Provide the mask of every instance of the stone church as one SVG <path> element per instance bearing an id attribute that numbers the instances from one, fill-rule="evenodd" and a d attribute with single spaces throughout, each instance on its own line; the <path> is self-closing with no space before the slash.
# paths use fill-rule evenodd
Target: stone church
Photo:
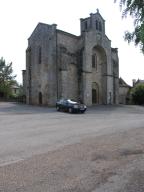
<path id="1" fill-rule="evenodd" d="M 81 32 L 80 37 L 58 29 L 56 24 L 49 25 L 42 23 L 38 24 L 31 35 L 28 40 L 28 47 L 26 51 L 26 70 L 23 70 L 23 83 L 25 90 L 26 100 L 27 104 L 43 105 L 54 106 L 56 102 L 59 98 L 69 98 L 77 101 L 79 100 L 90 106 L 96 104 L 118 104 L 119 76 L 119 64 L 117 48 L 111 48 L 111 40 L 105 35 L 105 21 L 99 12 L 99 9 L 95 14 L 91 13 L 89 17 L 80 19 L 80 26 Z"/>

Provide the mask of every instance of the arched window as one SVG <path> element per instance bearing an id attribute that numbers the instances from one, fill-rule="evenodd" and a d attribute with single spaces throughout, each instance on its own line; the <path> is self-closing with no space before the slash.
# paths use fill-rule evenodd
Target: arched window
<path id="1" fill-rule="evenodd" d="M 102 23 L 100 21 L 96 20 L 96 30 L 102 31 Z"/>
<path id="2" fill-rule="evenodd" d="M 95 68 L 97 71 L 97 56 L 98 55 L 94 54 L 92 56 L 92 68 Z"/>
<path id="3" fill-rule="evenodd" d="M 87 21 L 85 21 L 85 30 L 87 30 L 88 26 Z"/>
<path id="4" fill-rule="evenodd" d="M 98 30 L 98 20 L 96 20 L 96 30 Z"/>
<path id="5" fill-rule="evenodd" d="M 102 25 L 100 21 L 99 24 L 99 31 L 102 31 Z"/>

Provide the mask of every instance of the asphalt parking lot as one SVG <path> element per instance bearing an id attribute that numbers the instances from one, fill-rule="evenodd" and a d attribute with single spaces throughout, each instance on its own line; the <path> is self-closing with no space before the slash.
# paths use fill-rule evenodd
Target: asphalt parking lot
<path id="1" fill-rule="evenodd" d="M 144 107 L 136 106 L 96 106 L 88 108 L 85 114 L 73 114 L 58 112 L 53 108 L 23 105 L 21 104 L 0 102 L 0 169 L 8 171 L 7 175 L 11 175 L 8 169 L 9 166 L 16 166 L 15 169 L 22 163 L 23 165 L 34 158 L 39 158 L 40 165 L 44 165 L 45 155 L 52 158 L 53 152 L 56 153 L 54 159 L 58 159 L 55 163 L 58 167 L 55 172 L 59 171 L 58 161 L 62 163 L 71 149 L 72 153 L 69 156 L 69 161 L 74 158 L 73 155 L 75 146 L 86 155 L 86 151 L 91 151 L 95 146 L 99 146 L 98 151 L 103 147 L 103 151 L 107 150 L 103 146 L 110 146 L 109 150 L 113 153 L 117 150 L 116 146 L 119 146 L 120 153 L 118 154 L 128 153 L 132 146 L 138 146 L 133 153 L 137 153 L 142 156 L 138 163 L 135 159 L 130 159 L 141 165 L 141 178 L 144 178 L 144 174 L 142 160 L 144 152 L 143 151 L 142 146 L 144 146 L 143 138 L 144 122 Z M 60 190 L 59 177 L 55 183 L 56 184 L 47 183 L 46 178 L 37 173 L 37 182 L 27 186 L 27 182 L 13 185 L 8 177 L 6 182 L 4 184 L 4 175 L 0 173 L 0 191 L 11 192 L 17 191 L 54 192 L 72 191 L 84 192 L 101 192 L 105 191 L 112 192 L 120 191 L 122 183 L 124 183 L 123 177 L 119 176 L 116 183 L 117 189 L 110 185 L 108 181 L 102 182 L 102 185 L 98 184 L 92 179 L 87 183 L 94 183 L 88 185 L 93 187 L 87 188 L 83 186 L 82 188 L 78 187 L 77 180 L 72 183 L 69 188 Z M 122 192 L 136 190 L 135 185 L 132 190 L 127 184 L 125 189 L 121 190 Z M 91 179 L 86 170 L 84 174 L 80 168 L 79 175 L 85 175 L 87 172 L 87 177 Z M 100 154 L 99 158 L 109 159 L 104 154 Z M 136 191 L 139 192 L 144 189 L 141 183 L 141 188 Z M 76 159 L 72 161 L 76 163 L 74 167 L 78 167 Z M 122 170 L 122 165 L 127 160 L 119 164 Z M 131 167 L 127 170 L 132 169 L 133 165 L 125 164 Z M 40 179 L 44 182 L 39 183 Z M 127 147 L 123 146 L 125 142 Z M 75 189 L 71 187 L 75 185 Z M 85 159 L 86 157 L 82 157 L 80 158 Z M 110 144 L 112 141 L 114 145 Z M 115 157 L 116 153 L 112 155 Z M 77 179 L 80 177 L 78 174 Z M 63 178 L 62 174 L 60 178 Z M 78 158 L 79 153 L 77 155 Z"/>
<path id="2" fill-rule="evenodd" d="M 124 130 L 131 129 L 137 127 L 142 127 L 144 124 L 144 110 L 142 107 L 128 106 L 97 106 L 89 108 L 85 114 L 70 114 L 56 111 L 55 108 L 40 107 L 36 106 L 21 105 L 14 103 L 0 103 L 0 149 L 1 153 L 0 164 L 10 163 L 11 161 L 15 161 L 29 157 L 32 155 L 41 153 L 58 148 L 64 145 L 80 142 L 82 138 L 98 135 L 104 135 L 113 132 L 118 132 Z"/>

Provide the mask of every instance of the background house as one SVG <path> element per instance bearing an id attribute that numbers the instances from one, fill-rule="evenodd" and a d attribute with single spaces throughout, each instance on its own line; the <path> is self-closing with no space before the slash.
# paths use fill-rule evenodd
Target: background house
<path id="1" fill-rule="evenodd" d="M 130 94 L 131 86 L 129 85 L 120 77 L 119 80 L 119 104 L 129 104 L 130 102 Z"/>

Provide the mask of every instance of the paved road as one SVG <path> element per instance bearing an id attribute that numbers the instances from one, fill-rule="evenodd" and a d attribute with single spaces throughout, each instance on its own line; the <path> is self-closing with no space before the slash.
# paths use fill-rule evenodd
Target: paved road
<path id="1" fill-rule="evenodd" d="M 143 156 L 143 151 L 142 146 L 144 146 L 143 140 L 144 120 L 144 107 L 132 106 L 97 106 L 89 108 L 85 114 L 71 114 L 58 112 L 53 108 L 20 105 L 13 103 L 4 103 L 0 102 L 0 166 L 1 170 L 0 179 L 0 192 L 4 191 L 7 192 L 16 191 L 53 192 L 76 191 L 81 192 L 101 192 L 105 191 L 112 192 L 120 192 L 121 186 L 124 182 L 124 177 L 122 164 L 126 164 L 125 166 L 129 166 L 128 170 L 135 166 L 141 165 L 141 178 L 144 178 L 143 159 L 136 161 L 136 159 L 122 159 L 118 164 L 113 160 L 113 166 L 116 165 L 121 167 L 121 176 L 117 176 L 115 168 L 111 167 L 115 172 L 115 178 L 112 173 L 110 174 L 108 171 L 108 175 L 113 175 L 112 182 L 106 182 L 99 181 L 99 183 L 103 183 L 103 185 L 97 184 L 88 174 L 90 169 L 85 169 L 86 164 L 81 170 L 78 164 L 79 160 L 74 159 L 73 162 L 76 162 L 70 167 L 77 168 L 77 180 L 81 175 L 85 175 L 87 173 L 85 177 L 91 179 L 91 181 L 82 179 L 87 183 L 87 187 L 81 188 L 76 187 L 72 189 L 72 187 L 60 189 L 59 183 L 63 184 L 65 174 L 60 167 L 64 163 L 63 167 L 74 158 L 72 154 L 76 154 L 77 159 L 83 150 L 83 159 L 86 159 L 85 154 L 95 148 L 94 146 L 99 146 L 98 151 L 102 151 L 102 146 L 110 146 L 109 154 L 115 157 L 117 153 L 115 152 L 123 145 L 124 146 L 119 153 L 123 158 L 123 154 L 130 153 L 130 158 L 137 154 Z M 23 171 L 36 170 L 36 177 L 37 181 L 28 185 L 28 180 L 24 183 L 12 184 L 18 177 L 20 170 L 17 169 L 22 166 L 25 167 Z M 55 184 L 47 183 L 48 174 L 45 178 L 43 172 L 48 165 L 52 168 L 54 165 L 50 163 L 52 161 L 55 165 L 55 169 L 51 171 L 56 173 L 57 177 L 60 175 Z M 103 149 L 106 154 L 97 154 L 98 158 L 104 160 L 109 158 L 104 156 L 106 155 L 109 149 Z M 133 192 L 129 185 L 127 184 L 125 189 L 121 190 L 122 192 L 128 191 Z M 15 175 L 15 179 L 11 179 L 10 175 L 13 174 L 13 169 L 16 170 Z M 141 183 L 142 188 L 136 191 L 136 186 L 133 187 L 134 191 L 139 192 L 144 191 Z M 138 146 L 132 153 L 131 151 L 131 146 Z M 33 162 L 37 161 L 40 163 L 35 167 L 33 167 Z M 47 157 L 51 158 L 48 164 L 44 161 Z M 70 185 L 74 186 L 78 186 L 77 181 L 75 181 Z M 69 162 L 63 161 L 66 159 L 67 153 L 69 157 Z M 116 183 L 117 188 L 115 188 L 109 183 Z M 130 160 L 132 161 L 133 165 L 126 163 Z M 75 146 L 80 151 L 74 152 Z M 34 174 L 33 172 L 29 173 L 29 177 Z M 63 181 L 60 182 L 60 178 L 63 178 Z M 107 169 L 103 164 L 103 169 Z M 125 177 L 130 174 L 125 173 Z M 139 173 L 136 169 L 138 178 Z M 102 176 L 103 172 L 102 170 L 100 177 Z M 93 186 L 92 188 L 88 188 L 88 186 Z M 69 165 L 66 170 L 70 169 Z M 73 152 L 69 154 L 69 150 Z M 4 180 L 8 181 L 4 184 Z M 82 170 L 86 171 L 84 174 Z M 111 160 L 110 162 L 105 165 L 110 164 Z M 5 176 L 8 179 L 4 179 Z M 125 143 L 127 147 L 123 144 Z"/>
<path id="2" fill-rule="evenodd" d="M 11 161 L 15 161 L 29 157 L 35 154 L 47 152 L 49 150 L 53 150 L 64 145 L 72 143 L 80 142 L 84 137 L 102 135 L 113 132 L 118 132 L 124 130 L 131 129 L 139 127 L 143 127 L 144 123 L 144 108 L 132 106 L 127 107 L 127 106 L 116 107 L 110 106 L 102 106 L 90 108 L 85 114 L 71 114 L 56 112 L 54 108 L 48 109 L 48 108 L 23 105 L 19 105 L 12 103 L 0 103 L 0 149 L 1 155 L 0 160 L 0 164 L 7 163 L 11 163 Z"/>

